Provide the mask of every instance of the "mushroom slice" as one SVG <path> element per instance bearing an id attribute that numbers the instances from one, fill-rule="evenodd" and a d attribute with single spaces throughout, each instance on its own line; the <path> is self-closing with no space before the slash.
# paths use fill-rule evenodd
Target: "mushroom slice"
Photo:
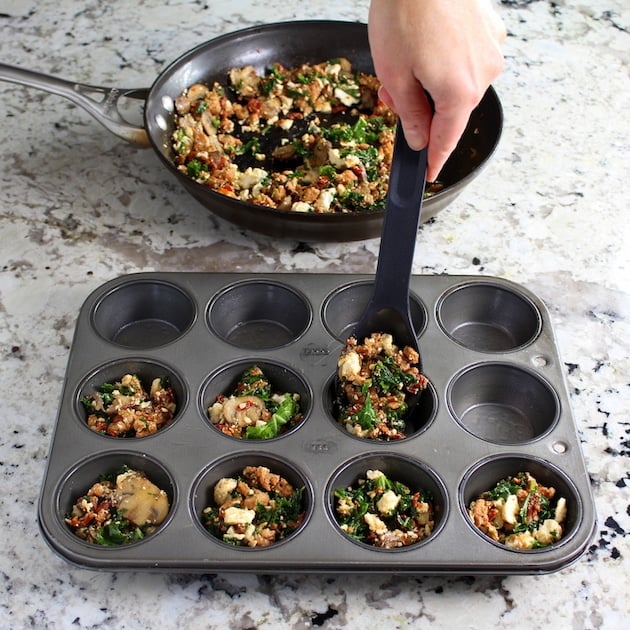
<path id="1" fill-rule="evenodd" d="M 160 525 L 165 519 L 169 510 L 169 502 L 167 494 L 148 479 L 142 472 L 131 470 L 117 476 L 116 484 L 116 493 L 118 500 L 117 508 L 127 520 L 138 526 L 151 525 Z"/>

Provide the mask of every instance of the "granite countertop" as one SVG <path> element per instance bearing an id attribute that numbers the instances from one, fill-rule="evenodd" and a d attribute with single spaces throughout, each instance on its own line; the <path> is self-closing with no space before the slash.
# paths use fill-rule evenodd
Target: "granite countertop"
<path id="1" fill-rule="evenodd" d="M 218 219 L 187 195 L 159 164 L 154 153 L 132 147 L 107 132 L 93 118 L 60 97 L 6 83 L 0 83 L 3 123 L 0 132 L 4 166 L 0 175 L 0 308 L 1 398 L 5 430 L 0 440 L 2 558 L 1 627 L 120 628 L 170 627 L 201 628 L 414 627 L 523 627 L 618 628 L 628 616 L 629 449 L 630 367 L 630 239 L 626 181 L 630 152 L 629 78 L 630 12 L 625 0 L 577 1 L 505 0 L 497 4 L 508 28 L 505 71 L 495 85 L 504 107 L 505 133 L 491 164 L 453 204 L 419 229 L 414 270 L 416 274 L 476 274 L 502 277 L 524 285 L 545 301 L 551 314 L 596 505 L 598 524 L 592 544 L 579 562 L 550 575 L 497 577 L 350 576 L 218 574 L 200 575 L 95 572 L 71 566 L 49 549 L 37 527 L 37 504 L 76 317 L 85 297 L 108 279 L 138 271 L 197 271 L 373 273 L 379 240 L 337 244 L 285 242 L 243 231 Z M 93 85 L 147 87 L 178 55 L 216 35 L 259 23 L 308 17 L 366 21 L 368 1 L 293 3 L 257 0 L 216 3 L 174 0 L 104 3 L 93 0 L 3 0 L 0 7 L 1 61 Z"/>

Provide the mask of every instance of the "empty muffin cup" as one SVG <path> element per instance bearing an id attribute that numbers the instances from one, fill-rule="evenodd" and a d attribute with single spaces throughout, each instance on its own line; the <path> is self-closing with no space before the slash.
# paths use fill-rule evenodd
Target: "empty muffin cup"
<path id="1" fill-rule="evenodd" d="M 447 387 L 447 401 L 449 409 L 456 420 L 465 430 L 481 439 L 498 444 L 522 444 L 538 439 L 550 432 L 558 421 L 560 409 L 559 398 L 551 386 L 540 376 L 531 371 L 509 363 L 489 362 L 469 366 L 454 377 Z"/>
<path id="2" fill-rule="evenodd" d="M 464 474 L 458 490 L 459 506 L 464 518 L 475 532 L 486 541 L 507 550 L 521 553 L 544 552 L 568 541 L 580 526 L 583 516 L 582 500 L 574 484 L 566 474 L 549 462 L 535 456 L 515 454 L 503 454 L 492 456 L 476 463 Z M 528 473 L 539 485 L 555 491 L 547 506 L 534 505 L 535 501 L 529 496 L 520 499 L 521 506 L 507 498 L 500 500 L 496 511 L 498 515 L 493 523 L 498 529 L 489 528 L 485 506 L 481 505 L 470 514 L 471 505 L 485 493 L 492 492 L 501 481 L 500 489 L 490 496 L 485 495 L 486 500 L 491 500 L 497 492 L 507 497 L 510 491 L 505 482 L 520 473 Z M 545 519 L 543 509 L 549 510 L 551 520 L 558 519 L 561 530 L 551 523 L 544 524 Z M 526 514 L 531 518 L 540 509 L 535 522 L 526 530 L 523 519 Z M 505 542 L 505 535 L 519 532 L 519 539 Z M 530 491 L 538 489 L 532 484 Z M 558 502 L 562 506 L 557 510 Z"/>
<path id="3" fill-rule="evenodd" d="M 414 549 L 427 543 L 439 533 L 447 519 L 449 506 L 445 485 L 435 472 L 422 462 L 402 455 L 368 453 L 344 463 L 332 476 L 326 487 L 326 508 L 330 521 L 338 531 L 350 541 L 366 549 L 391 552 Z M 358 504 L 365 506 L 367 502 L 370 507 L 366 510 L 362 508 L 355 514 L 353 508 Z M 379 490 L 372 500 L 369 496 L 372 492 L 372 486 L 378 486 Z M 358 492 L 366 494 L 358 498 L 354 495 Z"/>
<path id="4" fill-rule="evenodd" d="M 536 307 L 526 296 L 510 288 L 491 282 L 472 282 L 450 289 L 438 302 L 436 308 L 438 322 L 448 336 L 460 345 L 473 350 L 484 352 L 507 352 L 523 347 L 534 340 L 540 332 L 542 324 L 541 316 Z"/>
<path id="5" fill-rule="evenodd" d="M 306 419 L 312 407 L 312 392 L 305 380 L 296 372 L 284 364 L 267 360 L 252 359 L 237 361 L 221 367 L 207 378 L 200 391 L 199 402 L 200 412 L 212 427 L 225 435 L 238 439 L 265 440 L 283 436 L 297 429 Z M 256 367 L 261 374 L 253 379 L 257 381 L 253 386 L 251 374 Z M 250 381 L 246 391 L 238 386 L 243 380 Z M 259 392 L 261 384 L 266 384 L 267 390 L 264 395 Z M 269 395 L 275 395 L 273 401 L 267 401 Z M 273 414 L 268 418 L 270 410 Z"/>
<path id="6" fill-rule="evenodd" d="M 355 325 L 359 320 L 372 294 L 374 284 L 370 281 L 353 283 L 339 288 L 326 298 L 322 306 L 322 320 L 329 333 L 336 339 L 344 343 L 351 334 Z M 417 337 L 423 332 L 427 321 L 426 310 L 417 296 L 410 294 L 409 298 L 411 318 Z"/>
<path id="7" fill-rule="evenodd" d="M 193 324 L 196 314 L 195 306 L 190 296 L 176 286 L 167 282 L 158 280 L 150 281 L 139 280 L 128 282 L 110 291 L 98 300 L 92 314 L 92 323 L 96 331 L 106 340 L 122 347 L 142 349 L 162 346 L 178 339 Z"/>
<path id="8" fill-rule="evenodd" d="M 207 536 L 218 543 L 246 551 L 262 550 L 288 542 L 296 537 L 309 521 L 314 505 L 312 488 L 306 476 L 295 466 L 282 458 L 257 452 L 242 452 L 214 462 L 201 472 L 193 485 L 191 493 L 191 511 L 196 517 L 196 523 Z"/>
<path id="9" fill-rule="evenodd" d="M 170 473 L 158 462 L 142 453 L 126 451 L 118 451 L 92 456 L 78 463 L 61 478 L 56 491 L 57 512 L 63 528 L 67 530 L 69 536 L 92 547 L 107 549 L 141 543 L 158 534 L 159 530 L 167 526 L 174 509 L 177 498 L 176 488 Z M 75 504 L 89 493 L 94 484 L 102 483 L 104 479 L 111 479 L 116 485 L 119 493 L 123 498 L 119 506 L 121 511 L 110 509 L 110 518 L 100 523 L 98 518 L 72 511 Z M 89 511 L 98 513 L 98 502 Z M 96 496 L 103 496 L 102 490 L 96 490 Z M 123 475 L 124 482 L 118 475 Z M 86 500 L 80 502 L 85 506 Z"/>
<path id="10" fill-rule="evenodd" d="M 252 280 L 242 282 L 229 286 L 213 298 L 208 310 L 208 323 L 211 330 L 220 338 L 234 346 L 246 349 L 268 349 L 282 347 L 298 339 L 305 331 L 311 323 L 312 313 L 308 300 L 296 290 L 279 282 L 259 280 Z"/>
<path id="11" fill-rule="evenodd" d="M 82 424 L 99 434 L 113 438 L 142 438 L 163 431 L 175 421 L 187 405 L 188 393 L 182 378 L 171 368 L 160 362 L 139 358 L 129 358 L 110 362 L 95 369 L 82 380 L 75 394 L 74 406 L 76 415 Z M 139 396 L 134 377 L 137 377 L 145 395 Z"/>

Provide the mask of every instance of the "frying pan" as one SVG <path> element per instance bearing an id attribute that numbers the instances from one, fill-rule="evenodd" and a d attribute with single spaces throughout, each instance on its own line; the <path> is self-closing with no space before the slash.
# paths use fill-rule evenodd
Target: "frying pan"
<path id="1" fill-rule="evenodd" d="M 347 56 L 355 69 L 369 73 L 374 73 L 366 24 L 340 21 L 311 20 L 282 22 L 252 27 L 219 36 L 188 51 L 168 66 L 158 77 L 150 89 L 106 88 L 80 84 L 0 63 L 0 79 L 45 90 L 67 98 L 87 111 L 113 133 L 136 145 L 152 147 L 164 165 L 190 194 L 205 207 L 228 222 L 249 230 L 278 238 L 305 241 L 343 242 L 378 237 L 381 232 L 384 211 L 325 214 L 289 212 L 250 204 L 220 194 L 180 173 L 174 166 L 171 138 L 174 128 L 174 100 L 186 88 L 195 83 L 225 83 L 230 68 L 251 65 L 260 73 L 277 61 L 288 67 Z M 490 87 L 471 116 L 466 131 L 439 176 L 445 187 L 423 203 L 423 221 L 429 219 L 450 204 L 485 165 L 497 146 L 503 126 L 502 108 L 496 92 Z M 131 124 L 120 115 L 117 107 L 120 97 L 144 99 L 144 128 Z"/>

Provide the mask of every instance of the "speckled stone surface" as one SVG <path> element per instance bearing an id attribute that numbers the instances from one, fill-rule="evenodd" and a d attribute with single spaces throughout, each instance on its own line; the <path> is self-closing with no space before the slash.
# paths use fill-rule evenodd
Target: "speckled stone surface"
<path id="1" fill-rule="evenodd" d="M 115 138 L 88 115 L 60 97 L 0 82 L 2 169 L 0 173 L 0 389 L 3 431 L 0 437 L 1 514 L 0 628 L 303 628 L 544 627 L 617 629 L 628 616 L 630 401 L 630 225 L 628 221 L 630 8 L 626 0 L 502 1 L 498 6 L 509 30 L 505 71 L 495 85 L 505 109 L 505 133 L 493 162 L 452 205 L 419 230 L 414 273 L 493 274 L 521 283 L 539 295 L 550 309 L 596 503 L 599 524 L 592 546 L 577 564 L 548 576 L 470 577 L 179 575 L 94 572 L 72 567 L 50 551 L 37 529 L 36 508 L 76 316 L 88 293 L 112 277 L 141 270 L 368 272 L 374 271 L 379 239 L 343 244 L 282 242 L 242 231 L 214 217 L 180 189 L 152 152 L 139 150 Z M 366 20 L 367 1 L 293 3 L 234 0 L 228 3 L 175 0 L 104 3 L 93 0 L 0 0 L 0 60 L 93 85 L 147 87 L 175 57 L 213 36 L 256 23 L 305 18 Z"/>

